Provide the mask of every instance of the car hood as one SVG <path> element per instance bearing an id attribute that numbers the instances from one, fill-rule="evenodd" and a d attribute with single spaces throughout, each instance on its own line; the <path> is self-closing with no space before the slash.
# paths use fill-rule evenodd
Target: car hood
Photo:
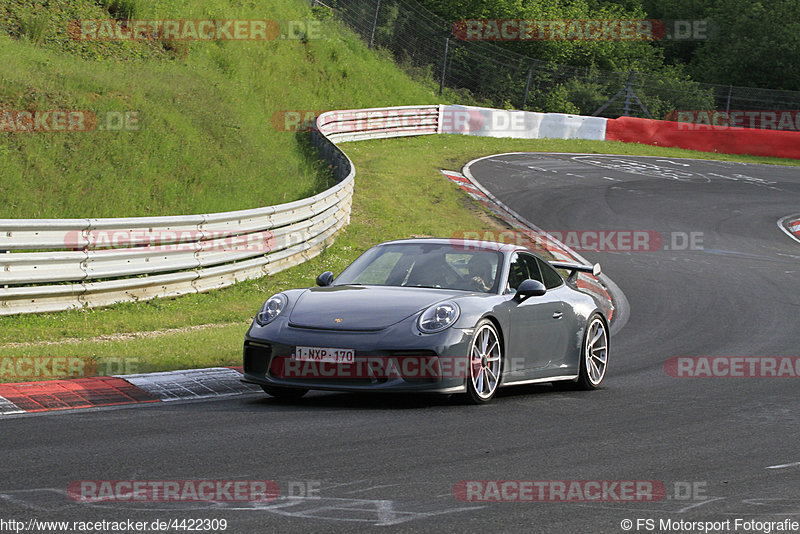
<path id="1" fill-rule="evenodd" d="M 310 289 L 301 294 L 292 308 L 289 318 L 289 325 L 297 327 L 349 331 L 376 331 L 398 323 L 437 302 L 451 298 L 457 294 L 463 295 L 463 292 L 451 292 L 446 290 L 397 287 L 365 286 L 351 286 L 345 285 Z"/>

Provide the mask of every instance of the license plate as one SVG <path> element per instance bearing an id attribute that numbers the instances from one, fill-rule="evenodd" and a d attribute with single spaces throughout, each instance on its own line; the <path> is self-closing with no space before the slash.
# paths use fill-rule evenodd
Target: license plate
<path id="1" fill-rule="evenodd" d="M 343 363 L 354 363 L 355 359 L 355 351 L 352 349 L 347 349 L 324 347 L 304 347 L 298 346 L 295 351 L 294 360 L 305 361 Z"/>

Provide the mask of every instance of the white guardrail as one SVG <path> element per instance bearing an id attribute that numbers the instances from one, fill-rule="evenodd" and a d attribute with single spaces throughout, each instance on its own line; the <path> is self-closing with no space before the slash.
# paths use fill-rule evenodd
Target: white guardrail
<path id="1" fill-rule="evenodd" d="M 182 216 L 88 219 L 0 219 L 0 262 L 0 315 L 49 312 L 202 292 L 278 272 L 314 257 L 332 242 L 337 232 L 349 223 L 355 173 L 351 160 L 335 144 L 341 142 L 415 135 L 450 133 L 512 137 L 545 137 L 553 137 L 594 139 L 605 135 L 605 119 L 452 106 L 437 105 L 396 107 L 326 112 L 319 116 L 311 139 L 338 179 L 338 184 L 314 196 L 286 204 L 232 212 Z"/>

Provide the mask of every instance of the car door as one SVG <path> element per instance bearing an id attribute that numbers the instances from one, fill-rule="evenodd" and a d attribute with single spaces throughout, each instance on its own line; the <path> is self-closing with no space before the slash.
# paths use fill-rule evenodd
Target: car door
<path id="1" fill-rule="evenodd" d="M 554 364 L 563 360 L 566 340 L 563 317 L 565 304 L 557 288 L 553 291 L 549 290 L 542 296 L 528 298 L 522 302 L 509 300 L 509 318 L 510 330 L 507 342 L 507 359 L 509 367 L 522 372 L 514 372 L 510 379 L 535 378 L 547 375 L 546 371 L 553 368 Z M 519 251 L 511 257 L 508 293 L 515 293 L 520 283 L 527 278 L 544 282 L 536 256 Z"/>
<path id="2" fill-rule="evenodd" d="M 550 338 L 550 361 L 547 367 L 552 371 L 547 375 L 552 376 L 577 373 L 574 363 L 575 358 L 571 357 L 570 344 L 573 333 L 578 331 L 575 314 L 569 300 L 570 290 L 559 273 L 545 261 L 537 257 L 536 259 L 542 276 L 542 280 L 547 290 L 545 296 L 549 296 L 554 307 L 552 308 L 554 321 L 549 332 Z"/>

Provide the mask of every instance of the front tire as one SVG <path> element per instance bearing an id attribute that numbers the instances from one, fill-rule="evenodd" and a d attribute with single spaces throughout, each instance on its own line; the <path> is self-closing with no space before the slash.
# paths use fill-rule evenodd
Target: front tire
<path id="1" fill-rule="evenodd" d="M 298 399 L 304 396 L 309 390 L 307 389 L 287 388 L 276 386 L 261 385 L 262 390 L 270 396 L 282 399 Z"/>
<path id="2" fill-rule="evenodd" d="M 476 327 L 470 344 L 469 361 L 469 375 L 467 379 L 467 398 L 471 404 L 483 404 L 489 402 L 495 394 L 499 385 L 502 371 L 502 348 L 499 335 L 493 323 L 488 320 L 482 320 Z"/>
<path id="3" fill-rule="evenodd" d="M 587 390 L 597 389 L 605 376 L 607 366 L 609 347 L 609 339 L 607 326 L 605 320 L 597 313 L 593 313 L 588 322 L 582 344 L 580 368 L 580 372 L 576 386 L 580 389 Z"/>

